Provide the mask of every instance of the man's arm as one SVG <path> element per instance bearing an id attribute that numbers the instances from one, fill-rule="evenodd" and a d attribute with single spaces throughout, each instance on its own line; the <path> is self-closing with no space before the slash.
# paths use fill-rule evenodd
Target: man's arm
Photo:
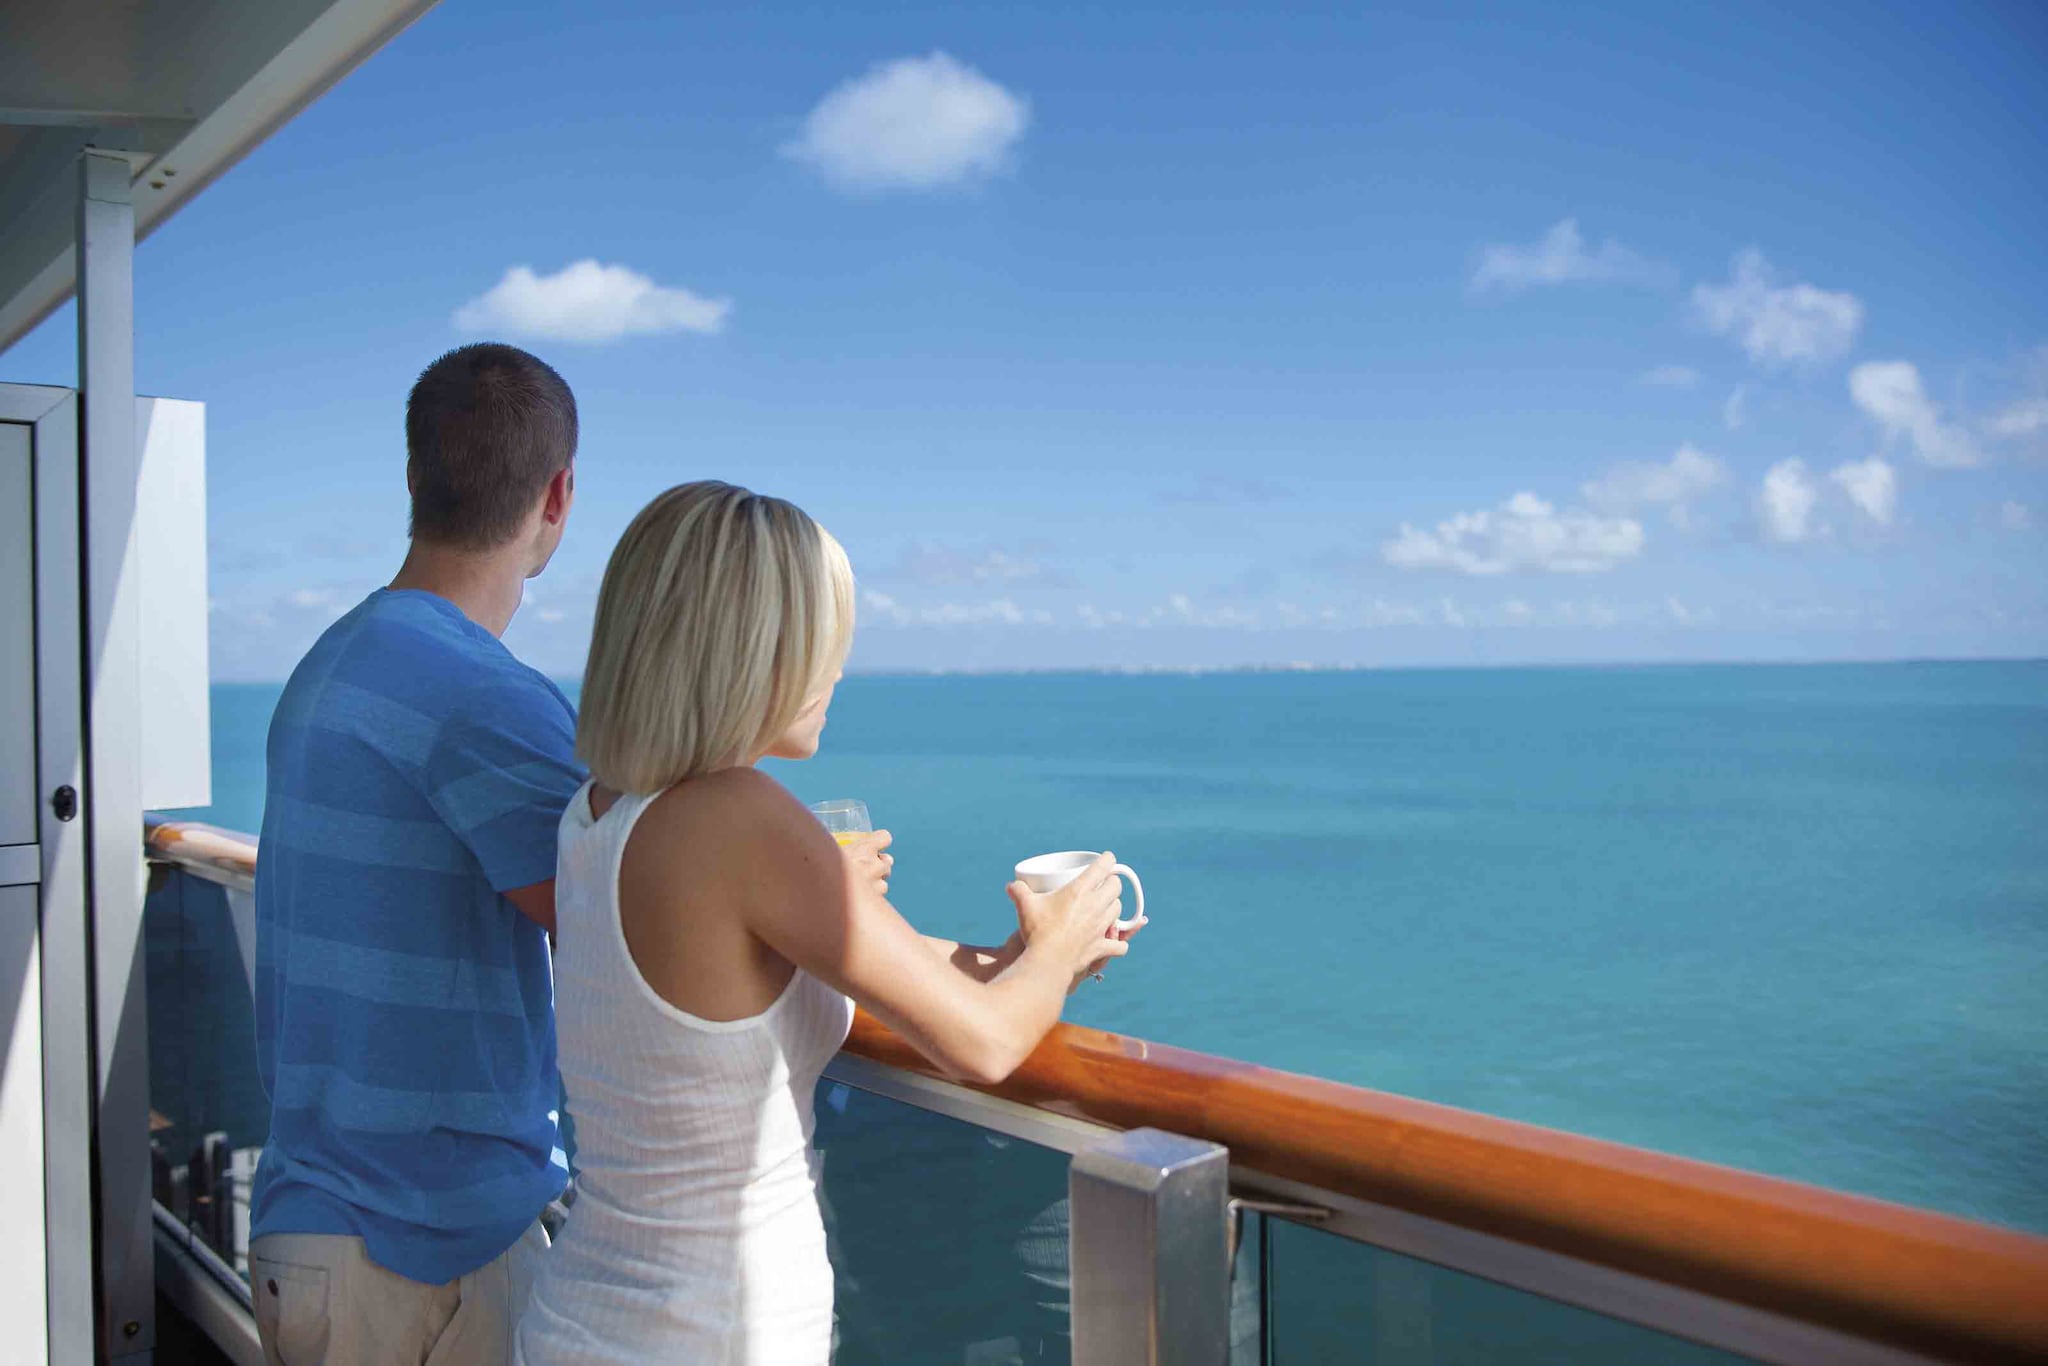
<path id="1" fill-rule="evenodd" d="M 524 916 L 553 936 L 556 918 L 554 893 L 557 829 L 563 810 L 585 777 L 574 758 L 574 719 L 559 695 L 537 683 L 531 686 L 501 684 L 472 696 L 460 712 L 445 721 L 426 765 L 427 797 L 441 817 L 474 855 L 490 885 Z"/>
<path id="2" fill-rule="evenodd" d="M 555 893 L 555 879 L 549 879 L 509 890 L 502 893 L 523 915 L 546 931 L 552 942 L 556 928 Z"/>

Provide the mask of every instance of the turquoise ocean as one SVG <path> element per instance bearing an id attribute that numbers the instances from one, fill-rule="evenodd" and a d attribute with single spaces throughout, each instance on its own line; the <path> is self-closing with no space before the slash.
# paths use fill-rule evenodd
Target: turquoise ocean
<path id="1" fill-rule="evenodd" d="M 1110 847 L 1143 875 L 1151 923 L 1127 958 L 1076 997 L 1069 1018 L 1154 1040 L 2048 1233 L 2048 662 L 1281 673 L 851 677 L 842 682 L 818 759 L 771 767 L 804 800 L 860 796 L 896 838 L 895 902 L 920 929 L 968 939 L 999 941 L 1015 923 L 1001 888 L 1017 859 L 1045 850 Z M 261 821 L 263 737 L 278 687 L 235 683 L 213 690 L 214 806 L 187 814 L 253 832 Z"/>

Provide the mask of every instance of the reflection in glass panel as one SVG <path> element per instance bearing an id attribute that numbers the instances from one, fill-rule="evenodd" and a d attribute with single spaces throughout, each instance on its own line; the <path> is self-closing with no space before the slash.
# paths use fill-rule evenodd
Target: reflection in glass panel
<path id="1" fill-rule="evenodd" d="M 1231 1271 L 1230 1343 L 1229 1366 L 1264 1366 L 1266 1359 L 1265 1327 L 1264 1264 L 1266 1258 L 1267 1218 L 1262 1214 L 1248 1212 L 1241 1215 L 1235 1231 L 1236 1242 Z"/>
<path id="2" fill-rule="evenodd" d="M 245 1276 L 249 1187 L 268 1128 L 269 1108 L 257 1074 L 253 1022 L 253 909 L 248 895 L 161 865 L 153 869 L 144 914 L 150 1059 L 151 1148 L 155 1199 Z"/>
<path id="3" fill-rule="evenodd" d="M 835 1366 L 989 1366 L 1068 1362 L 1071 1348 L 1067 1155 L 827 1080 L 818 1090 L 816 1141 L 823 1169 L 823 1203 L 837 1285 Z M 1261 1366 L 1264 1349 L 1261 1312 L 1262 1217 L 1246 1217 L 1234 1267 L 1231 1294 L 1231 1366 Z"/>
<path id="4" fill-rule="evenodd" d="M 1067 1155 L 825 1080 L 818 1090 L 816 1143 L 823 1163 L 823 1201 L 837 1283 L 837 1366 L 1008 1366 L 1012 1363 L 1066 1363 L 1070 1352 L 1067 1258 Z"/>
<path id="5" fill-rule="evenodd" d="M 1339 1363 L 1369 1363 L 1373 1366 L 1475 1366 L 1503 1362 L 1573 1366 L 1718 1366 L 1748 1360 L 1642 1327 L 1303 1226 L 1270 1219 L 1267 1246 L 1269 1360 L 1273 1366 L 1335 1366 Z"/>

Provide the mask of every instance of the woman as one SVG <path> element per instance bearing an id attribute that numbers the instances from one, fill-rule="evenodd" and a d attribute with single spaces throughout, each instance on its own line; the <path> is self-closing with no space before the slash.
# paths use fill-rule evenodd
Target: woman
<path id="1" fill-rule="evenodd" d="M 886 833 L 842 851 L 807 809 L 753 763 L 814 755 L 853 629 L 853 577 L 842 547 L 794 505 L 717 482 L 671 488 L 636 517 L 613 554 L 601 590 L 581 703 L 577 750 L 592 774 L 561 820 L 555 964 L 560 1063 L 579 1142 L 579 1195 L 569 1224 L 541 1270 L 517 1337 L 525 1366 L 640 1362 L 821 1366 L 831 1353 L 832 1286 L 810 1148 L 813 1090 L 860 1002 L 950 1073 L 987 1082 L 1007 1077 L 1053 1025 L 1073 984 L 1128 947 L 1112 930 L 1121 908 L 1109 853 L 1062 891 L 1045 897 L 1011 884 L 1019 928 L 1001 949 L 978 949 L 919 936 L 887 902 Z"/>

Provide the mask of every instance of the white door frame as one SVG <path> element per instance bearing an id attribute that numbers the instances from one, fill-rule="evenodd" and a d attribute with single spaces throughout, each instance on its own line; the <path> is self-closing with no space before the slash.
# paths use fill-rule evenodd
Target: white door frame
<path id="1" fill-rule="evenodd" d="M 90 1362 L 95 1353 L 93 1189 L 94 1076 L 90 1016 L 93 984 L 87 919 L 84 803 L 78 408 L 74 390 L 0 383 L 0 420 L 31 428 L 34 492 L 39 918 L 46 1264 L 49 1360 L 54 1363 Z M 67 786 L 73 792 L 69 818 L 60 818 L 56 793 Z"/>

